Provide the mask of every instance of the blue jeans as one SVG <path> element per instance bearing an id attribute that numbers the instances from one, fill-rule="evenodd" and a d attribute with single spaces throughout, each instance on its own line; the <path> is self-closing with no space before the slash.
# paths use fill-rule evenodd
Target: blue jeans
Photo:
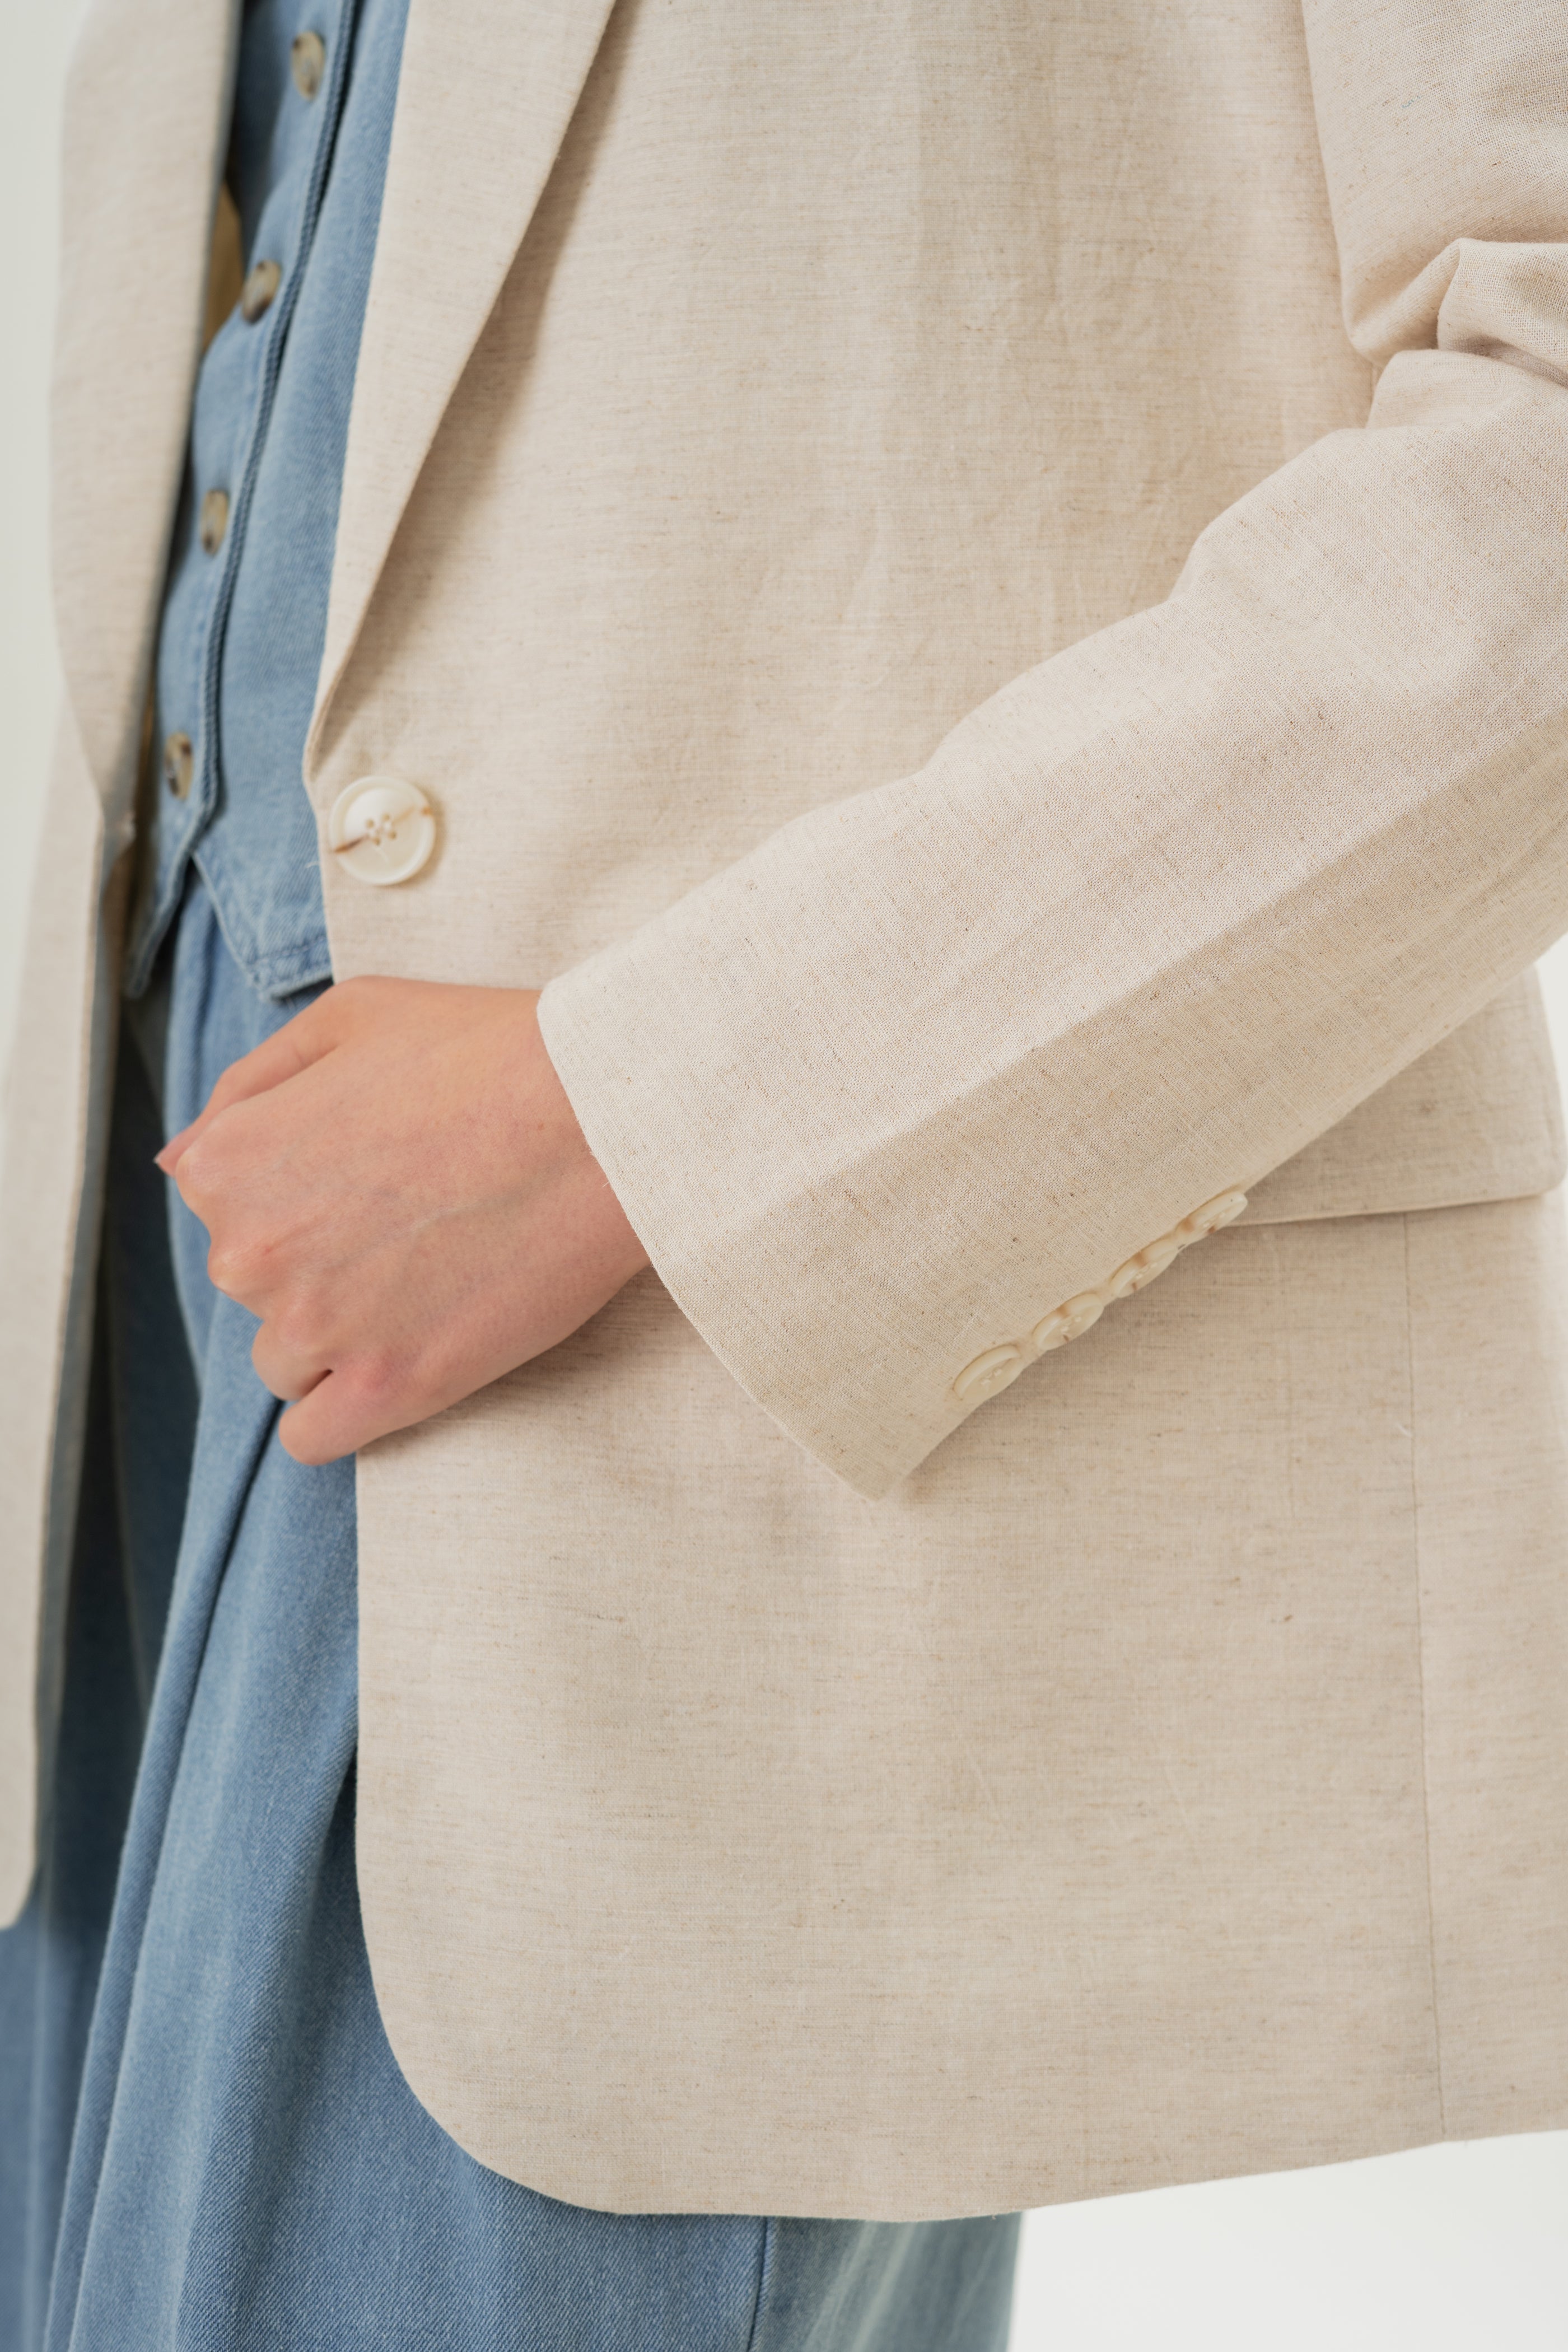
<path id="1" fill-rule="evenodd" d="M 369 1978 L 354 1878 L 355 1529 L 353 1464 L 302 1469 L 277 1444 L 275 1408 L 249 1365 L 254 1320 L 206 1283 L 205 1234 L 150 1165 L 158 1139 L 193 1117 L 219 1072 L 307 1002 L 264 1003 L 231 961 L 208 899 L 193 881 L 174 935 L 163 1037 L 148 1006 L 129 1024 L 120 1059 L 87 1462 L 73 1578 L 59 1770 L 39 1883 L 27 1913 L 0 1941 L 0 2345 L 37 2352 L 1002 2352 L 1007 2334 L 1016 2217 L 901 2225 L 721 2216 L 612 2216 L 563 2205 L 486 2169 L 441 2132 L 405 2085 L 384 2036 Z"/>

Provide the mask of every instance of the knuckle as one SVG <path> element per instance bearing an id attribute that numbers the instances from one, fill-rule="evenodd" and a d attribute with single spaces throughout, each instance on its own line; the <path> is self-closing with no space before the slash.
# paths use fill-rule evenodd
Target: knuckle
<path id="1" fill-rule="evenodd" d="M 210 1155 L 205 1139 L 186 1146 L 176 1163 L 174 1173 L 177 1189 L 183 1200 L 193 1208 L 210 1195 Z"/>
<path id="2" fill-rule="evenodd" d="M 200 1202 L 210 1202 L 220 1197 L 226 1188 L 229 1174 L 220 1122 L 214 1122 L 183 1151 L 175 1171 L 177 1186 L 184 1200 L 194 1208 Z"/>
<path id="3" fill-rule="evenodd" d="M 282 1301 L 269 1319 L 268 1328 L 273 1332 L 277 1344 L 297 1358 L 312 1360 L 323 1352 L 328 1343 L 315 1300 L 309 1293 L 294 1293 Z"/>
<path id="4" fill-rule="evenodd" d="M 228 1296 L 242 1298 L 256 1289 L 265 1255 L 255 1243 L 242 1236 L 227 1235 L 214 1239 L 208 1251 L 207 1274 L 214 1286 Z"/>
<path id="5" fill-rule="evenodd" d="M 292 1384 L 279 1363 L 258 1336 L 251 1349 L 252 1364 L 258 1377 L 269 1392 L 282 1400 L 289 1397 Z"/>
<path id="6" fill-rule="evenodd" d="M 207 1277 L 212 1286 L 227 1297 L 237 1295 L 237 1276 L 232 1252 L 215 1244 L 208 1251 L 206 1265 Z"/>

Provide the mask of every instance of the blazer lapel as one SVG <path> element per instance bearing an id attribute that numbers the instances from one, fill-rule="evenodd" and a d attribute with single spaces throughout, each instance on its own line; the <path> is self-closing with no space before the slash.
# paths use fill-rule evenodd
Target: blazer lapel
<path id="1" fill-rule="evenodd" d="M 68 79 L 63 145 L 62 264 L 52 404 L 51 485 L 54 593 L 68 693 L 87 761 L 110 811 L 112 848 L 133 791 L 147 661 L 187 430 L 190 391 L 198 360 L 214 207 L 224 157 L 238 0 L 97 0 L 87 19 Z"/>
<path id="2" fill-rule="evenodd" d="M 411 0 L 376 253 L 355 381 L 324 656 L 307 768 L 310 765 L 330 697 L 354 642 L 396 528 L 441 419 L 543 191 L 608 19 L 614 0 Z"/>

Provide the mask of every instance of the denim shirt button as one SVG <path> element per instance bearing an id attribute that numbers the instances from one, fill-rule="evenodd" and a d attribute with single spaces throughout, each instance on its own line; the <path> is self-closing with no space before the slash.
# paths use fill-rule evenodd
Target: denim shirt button
<path id="1" fill-rule="evenodd" d="M 281 266 L 273 259 L 262 259 L 254 264 L 245 278 L 240 303 L 241 317 L 247 323 L 256 323 L 272 304 L 281 280 Z"/>
<path id="2" fill-rule="evenodd" d="M 325 65 L 325 46 L 321 37 L 312 30 L 297 35 L 290 46 L 290 69 L 296 89 L 306 100 L 313 100 L 321 89 Z"/>
<path id="3" fill-rule="evenodd" d="M 163 749 L 163 776 L 168 790 L 176 799 L 183 800 L 189 794 L 194 775 L 194 745 L 190 736 L 181 730 L 167 735 Z"/>
<path id="4" fill-rule="evenodd" d="M 228 495 L 221 489 L 212 489 L 205 494 L 201 503 L 198 537 L 201 547 L 208 555 L 217 553 L 226 531 L 229 511 Z"/>

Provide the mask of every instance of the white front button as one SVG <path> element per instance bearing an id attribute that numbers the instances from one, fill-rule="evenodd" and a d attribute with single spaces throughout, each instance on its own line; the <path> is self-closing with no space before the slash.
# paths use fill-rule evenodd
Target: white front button
<path id="1" fill-rule="evenodd" d="M 398 778 L 367 777 L 348 785 L 332 806 L 328 824 L 328 842 L 342 868 L 360 881 L 374 886 L 398 884 L 416 875 L 427 862 L 436 842 L 436 819 L 427 799 L 414 784 Z"/>
<path id="2" fill-rule="evenodd" d="M 1010 1383 L 1023 1368 L 1025 1360 L 1023 1350 L 1016 1344 L 1005 1343 L 987 1350 L 972 1361 L 957 1377 L 952 1384 L 954 1395 L 962 1402 L 980 1401 L 994 1394 Z"/>

